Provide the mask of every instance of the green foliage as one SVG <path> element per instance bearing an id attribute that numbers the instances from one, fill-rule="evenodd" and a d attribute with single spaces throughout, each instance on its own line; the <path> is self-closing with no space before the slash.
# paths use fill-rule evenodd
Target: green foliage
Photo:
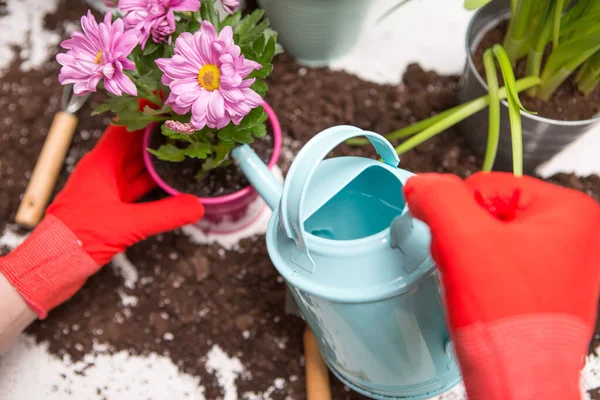
<path id="1" fill-rule="evenodd" d="M 166 144 L 162 145 L 156 150 L 152 149 L 147 149 L 150 153 L 154 155 L 161 160 L 166 161 L 175 162 L 179 162 L 185 160 L 185 149 L 181 149 L 171 143 Z"/>
<path id="2" fill-rule="evenodd" d="M 576 69 L 583 65 L 582 69 L 589 70 L 586 63 L 598 50 L 598 35 L 600 35 L 600 0 L 511 0 L 511 15 L 507 32 L 504 41 L 504 46 L 513 66 L 522 56 L 527 56 L 527 73 L 531 76 L 539 76 L 542 80 L 542 85 L 529 91 L 530 95 L 536 96 L 543 100 L 548 100 L 559 86 L 574 73 Z M 580 82 L 584 75 L 578 73 L 577 78 L 578 86 L 582 92 L 589 93 L 589 87 L 598 83 L 588 76 L 585 83 Z M 486 0 L 465 0 L 465 7 L 478 7 L 487 2 Z M 544 52 L 548 43 L 553 43 L 549 57 L 543 66 Z"/>
<path id="3" fill-rule="evenodd" d="M 468 10 L 473 10 L 477 9 L 490 2 L 490 0 L 465 0 L 464 3 L 464 8 Z"/>
<path id="4" fill-rule="evenodd" d="M 263 123 L 268 119 L 263 107 L 258 107 L 253 110 L 241 121 L 239 125 L 234 125 L 233 122 L 229 124 L 218 132 L 218 138 L 225 142 L 232 142 L 244 144 L 249 144 L 253 142 L 255 138 L 260 138 L 265 136 L 266 132 L 266 127 Z"/>

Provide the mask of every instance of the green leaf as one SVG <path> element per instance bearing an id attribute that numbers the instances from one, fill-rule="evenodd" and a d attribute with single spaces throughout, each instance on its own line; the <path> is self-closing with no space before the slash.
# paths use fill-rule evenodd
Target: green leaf
<path id="1" fill-rule="evenodd" d="M 490 0 L 465 0 L 464 3 L 464 8 L 468 10 L 473 10 L 477 9 L 490 2 Z"/>
<path id="2" fill-rule="evenodd" d="M 200 13 L 202 19 L 210 22 L 215 28 L 218 33 L 220 30 L 220 19 L 217 11 L 214 5 L 214 0 L 202 0 L 201 4 Z"/>
<path id="3" fill-rule="evenodd" d="M 256 80 L 254 84 L 250 88 L 255 91 L 257 93 L 263 98 L 266 94 L 268 90 L 268 86 L 266 82 L 261 80 Z"/>
<path id="4" fill-rule="evenodd" d="M 499 142 L 500 122 L 500 102 L 498 80 L 496 68 L 494 61 L 494 54 L 492 49 L 487 49 L 484 53 L 483 58 L 490 101 L 489 106 L 488 140 L 482 170 L 486 172 L 492 171 L 496 156 Z"/>
<path id="5" fill-rule="evenodd" d="M 561 18 L 563 14 L 564 5 L 566 0 L 557 0 L 555 6 L 554 14 L 553 19 L 553 48 L 556 49 L 559 45 L 560 30 L 561 22 Z"/>
<path id="6" fill-rule="evenodd" d="M 165 161 L 176 162 L 182 162 L 185 158 L 185 149 L 181 149 L 171 144 L 165 144 L 160 146 L 157 150 L 151 149 L 147 149 L 149 152 L 161 160 Z"/>
<path id="7" fill-rule="evenodd" d="M 122 109 L 131 109 L 132 107 L 137 108 L 137 99 L 133 97 L 129 96 L 124 96 L 120 97 L 112 95 L 109 95 L 109 98 L 102 104 L 96 105 L 91 115 L 95 115 L 103 113 L 109 111 L 115 112 Z"/>
<path id="8" fill-rule="evenodd" d="M 221 26 L 230 26 L 234 27 L 238 25 L 242 17 L 242 15 L 241 11 L 237 11 L 233 14 L 229 15 L 222 21 L 221 22 Z"/>
<path id="9" fill-rule="evenodd" d="M 266 127 L 267 126 L 263 123 L 260 123 L 251 129 L 251 132 L 254 137 L 259 138 L 265 137 L 267 132 Z"/>
<path id="10" fill-rule="evenodd" d="M 241 21 L 234 28 L 234 33 L 236 33 L 240 36 L 241 40 L 246 40 L 244 39 L 252 28 L 261 20 L 264 15 L 264 10 L 259 8 L 250 14 L 241 19 Z"/>
<path id="11" fill-rule="evenodd" d="M 509 96 L 514 98 L 515 102 L 522 110 L 535 115 L 535 112 L 532 112 L 525 109 L 521 102 L 519 98 L 518 91 L 516 87 L 516 82 L 513 69 L 510 61 L 508 55 L 502 46 L 497 44 L 493 46 L 493 51 L 498 61 Z"/>
<path id="12" fill-rule="evenodd" d="M 168 114 L 172 112 L 172 110 L 170 106 L 164 106 L 158 109 L 154 109 L 149 106 L 145 106 L 142 111 L 145 115 L 154 116 Z"/>
<path id="13" fill-rule="evenodd" d="M 160 45 L 150 40 L 149 39 L 146 43 L 146 45 L 142 53 L 142 55 L 146 56 L 151 54 L 153 53 L 160 48 Z"/>
<path id="14" fill-rule="evenodd" d="M 191 137 L 191 135 L 187 135 L 179 132 L 174 131 L 170 129 L 164 124 L 162 124 L 161 127 L 161 132 L 165 137 L 176 140 L 184 141 L 189 143 L 193 141 Z"/>
<path id="15" fill-rule="evenodd" d="M 186 148 L 184 152 L 185 156 L 192 158 L 205 159 L 212 151 L 208 143 L 196 142 Z"/>

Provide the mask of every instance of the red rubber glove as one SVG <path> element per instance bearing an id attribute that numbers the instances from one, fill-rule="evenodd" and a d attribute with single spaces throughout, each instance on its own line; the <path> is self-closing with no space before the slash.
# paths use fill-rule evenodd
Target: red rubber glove
<path id="1" fill-rule="evenodd" d="M 405 188 L 405 196 L 412 214 L 429 225 L 432 235 L 431 252 L 441 272 L 450 326 L 469 399 L 476 400 L 580 399 L 579 376 L 593 331 L 597 308 L 600 277 L 600 207 L 594 200 L 582 193 L 552 185 L 529 177 L 517 178 L 507 173 L 478 173 L 463 181 L 456 176 L 432 174 L 411 178 Z"/>
<path id="2" fill-rule="evenodd" d="M 0 259 L 0 270 L 40 318 L 45 318 L 48 311 L 70 298 L 82 287 L 87 278 L 96 272 L 116 254 L 137 242 L 157 233 L 168 231 L 199 220 L 205 211 L 197 198 L 191 195 L 182 195 L 152 202 L 135 204 L 134 202 L 156 186 L 145 168 L 142 156 L 142 131 L 128 133 L 125 128 L 111 125 L 94 149 L 80 161 L 64 188 L 47 209 L 45 218 L 22 245 L 7 256 Z"/>

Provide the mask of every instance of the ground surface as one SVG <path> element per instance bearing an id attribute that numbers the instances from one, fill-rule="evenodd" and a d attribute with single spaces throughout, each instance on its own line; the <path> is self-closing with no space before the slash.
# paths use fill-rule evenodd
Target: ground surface
<path id="1" fill-rule="evenodd" d="M 128 250 L 90 280 L 79 294 L 53 312 L 47 320 L 34 324 L 9 353 L 0 357 L 0 392 L 8 394 L 8 399 L 173 399 L 304 399 L 301 336 L 303 325 L 298 318 L 283 315 L 284 284 L 268 260 L 262 233 L 265 217 L 240 242 L 235 237 L 221 238 L 214 242 L 191 227 L 144 241 Z M 302 68 L 287 56 L 278 57 L 267 99 L 280 118 L 285 139 L 280 167 L 285 174 L 295 153 L 314 134 L 335 124 L 350 124 L 378 132 L 387 132 L 455 105 L 457 76 L 441 76 L 410 65 L 401 85 L 378 85 L 343 72 Z M 9 111 L 0 121 L 0 233 L 0 254 L 8 252 L 27 232 L 12 226 L 14 215 L 54 113 L 58 110 L 61 90 L 55 79 L 58 69 L 53 61 L 44 61 L 23 72 L 24 59 L 15 59 L 6 69 L 0 87 L 0 104 Z M 459 132 L 451 130 L 402 157 L 401 167 L 417 172 L 431 171 L 454 172 L 465 177 L 477 169 L 480 162 L 463 147 Z M 94 145 L 108 121 L 104 116 L 90 117 L 87 106 L 56 190 L 62 186 L 78 159 Z M 54 16 L 46 17 L 44 26 L 62 37 L 85 7 L 77 0 L 63 0 Z M 600 199 L 600 177 L 554 176 L 553 181 L 584 191 Z M 600 369 L 598 359 L 590 356 L 586 378 L 587 389 L 600 387 L 594 368 Z M 334 380 L 334 399 L 363 399 Z M 371 155 L 371 149 L 340 147 L 335 153 Z M 459 387 L 444 398 L 456 400 L 464 398 Z"/>

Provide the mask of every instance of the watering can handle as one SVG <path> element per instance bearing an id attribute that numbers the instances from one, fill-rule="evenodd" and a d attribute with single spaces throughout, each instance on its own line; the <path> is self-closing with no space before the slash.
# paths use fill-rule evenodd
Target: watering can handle
<path id="1" fill-rule="evenodd" d="M 368 138 L 384 162 L 393 167 L 397 167 L 400 161 L 395 149 L 386 138 L 376 133 L 363 130 L 352 126 L 337 126 L 325 130 L 314 136 L 301 150 L 296 157 L 287 175 L 283 190 L 283 194 L 279 210 L 281 223 L 288 237 L 294 240 L 298 249 L 302 250 L 302 259 L 292 259 L 294 263 L 310 272 L 314 272 L 314 262 L 306 245 L 307 239 L 304 228 L 303 207 L 308 185 L 318 165 L 335 147 L 349 139 L 361 136 Z"/>

